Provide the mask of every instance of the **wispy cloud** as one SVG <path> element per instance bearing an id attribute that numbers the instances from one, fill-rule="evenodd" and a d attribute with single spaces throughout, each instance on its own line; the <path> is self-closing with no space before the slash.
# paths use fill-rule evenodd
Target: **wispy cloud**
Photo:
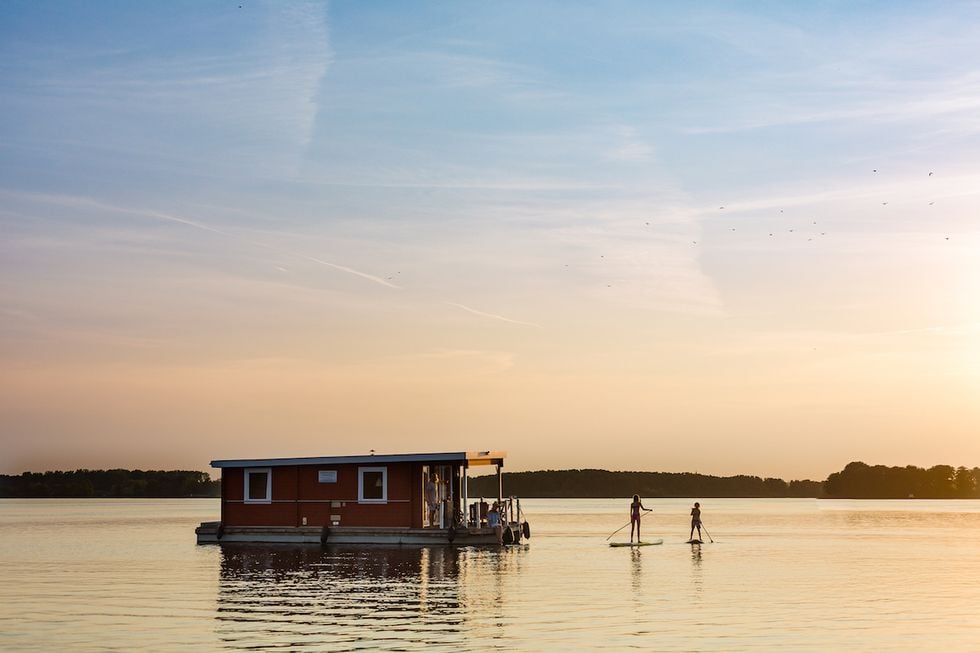
<path id="1" fill-rule="evenodd" d="M 39 317 L 32 312 L 20 309 L 0 307 L 0 314 L 7 318 L 30 323 L 38 323 L 41 321 Z"/>
<path id="2" fill-rule="evenodd" d="M 0 188 L 0 193 L 9 197 L 46 204 L 85 210 L 94 210 L 119 214 L 138 216 L 180 224 L 201 230 L 228 236 L 233 236 L 231 232 L 223 231 L 197 221 L 154 210 L 118 206 L 99 201 L 89 197 L 68 195 L 32 193 Z"/>
<path id="3" fill-rule="evenodd" d="M 399 286 L 377 276 L 362 272 L 355 269 L 326 261 L 315 257 L 297 254 L 292 254 L 321 265 L 363 278 L 384 286 L 397 289 Z M 279 251 L 285 251 L 278 248 L 270 248 Z"/>
<path id="4" fill-rule="evenodd" d="M 826 178 L 820 180 L 821 190 L 815 190 L 809 185 L 799 185 L 795 188 L 777 188 L 770 194 L 724 202 L 724 211 L 719 210 L 717 204 L 704 205 L 694 210 L 695 215 L 716 217 L 738 213 L 749 213 L 767 210 L 861 200 L 876 201 L 886 197 L 888 202 L 911 201 L 923 202 L 943 199 L 961 198 L 980 195 L 980 174 L 958 174 L 946 176 L 928 176 L 927 171 L 919 171 L 915 176 L 906 173 L 887 180 L 869 180 L 865 178 L 856 181 L 840 179 L 836 187 L 827 188 L 828 182 Z"/>
<path id="5" fill-rule="evenodd" d="M 442 41 L 443 48 L 384 50 L 365 53 L 360 56 L 346 58 L 343 63 L 362 67 L 400 70 L 404 76 L 424 79 L 430 84 L 451 89 L 491 94 L 494 101 L 523 103 L 559 100 L 568 96 L 559 87 L 548 81 L 544 71 L 529 65 L 465 51 L 475 44 Z"/>
<path id="6" fill-rule="evenodd" d="M 60 195 L 50 195 L 27 193 L 0 189 L 0 194 L 54 205 L 110 212 L 122 215 L 137 216 L 174 223 L 227 237 L 257 247 L 305 260 L 367 280 L 386 287 L 398 289 L 398 286 L 378 276 L 290 249 L 272 245 L 241 236 L 232 231 L 219 229 L 199 221 L 155 210 L 118 206 L 83 197 Z"/>
<path id="7" fill-rule="evenodd" d="M 115 148 L 126 149 L 136 143 L 143 159 L 156 156 L 181 161 L 183 168 L 196 164 L 203 169 L 247 165 L 257 169 L 272 160 L 280 169 L 291 162 L 295 167 L 312 140 L 319 107 L 320 86 L 333 60 L 324 6 L 315 4 L 252 6 L 247 23 L 234 23 L 234 27 L 253 29 L 253 37 L 222 49 L 191 34 L 181 48 L 158 51 L 141 43 L 112 54 L 95 47 L 88 57 L 76 50 L 70 57 L 26 48 L 17 52 L 24 59 L 0 89 L 0 98 L 24 107 L 39 106 L 48 112 L 55 108 L 71 113 L 73 119 L 49 131 L 42 119 L 37 134 L 43 139 L 47 131 L 64 141 L 75 141 L 100 155 Z M 263 156 L 230 158 L 224 154 L 254 147 L 261 142 Z M 206 147 L 202 145 L 202 133 L 208 134 Z M 87 126 L 101 125 L 96 131 Z"/>
<path id="8" fill-rule="evenodd" d="M 716 356 L 756 356 L 764 352 L 775 353 L 845 351 L 857 351 L 863 354 L 873 352 L 876 347 L 907 353 L 914 353 L 930 346 L 960 348 L 964 341 L 973 340 L 980 331 L 980 323 L 974 322 L 959 323 L 891 330 L 822 330 L 794 329 L 778 331 L 769 330 L 753 332 L 740 337 L 735 335 L 728 344 L 715 346 L 705 351 Z M 920 343 L 916 346 L 909 345 L 912 340 Z"/>
<path id="9" fill-rule="evenodd" d="M 856 106 L 827 110 L 802 107 L 786 108 L 770 113 L 763 111 L 761 116 L 744 121 L 718 125 L 681 128 L 682 132 L 693 135 L 704 134 L 721 134 L 793 125 L 801 125 L 826 122 L 878 121 L 897 122 L 915 120 L 938 119 L 961 113 L 975 113 L 980 106 L 980 94 L 958 94 L 925 100 L 909 101 L 893 97 L 862 101 Z M 980 130 L 980 123 L 974 122 L 969 129 L 970 134 Z"/>
<path id="10" fill-rule="evenodd" d="M 460 303 L 450 302 L 445 302 L 446 304 L 478 316 L 501 321 L 514 324 L 538 328 L 543 328 L 539 324 L 513 319 L 502 315 L 490 313 L 478 310 Z"/>
<path id="11" fill-rule="evenodd" d="M 650 160 L 653 155 L 653 149 L 648 143 L 641 139 L 633 127 L 618 127 L 614 132 L 610 148 L 603 152 L 603 158 L 613 161 L 632 162 L 641 162 Z"/>
<path id="12" fill-rule="evenodd" d="M 476 368 L 491 373 L 506 372 L 514 367 L 516 357 L 513 352 L 503 351 L 468 349 L 441 349 L 402 356 L 379 361 L 379 367 L 384 368 L 393 363 L 400 366 L 407 366 L 411 369 L 419 369 L 421 363 L 430 366 L 434 363 L 438 364 L 443 363 L 460 364 L 469 370 Z"/>

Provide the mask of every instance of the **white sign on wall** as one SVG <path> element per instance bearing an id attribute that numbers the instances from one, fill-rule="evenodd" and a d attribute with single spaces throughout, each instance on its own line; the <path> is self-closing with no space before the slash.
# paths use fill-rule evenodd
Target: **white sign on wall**
<path id="1" fill-rule="evenodd" d="M 320 470 L 318 473 L 318 481 L 321 483 L 337 483 L 337 470 Z"/>

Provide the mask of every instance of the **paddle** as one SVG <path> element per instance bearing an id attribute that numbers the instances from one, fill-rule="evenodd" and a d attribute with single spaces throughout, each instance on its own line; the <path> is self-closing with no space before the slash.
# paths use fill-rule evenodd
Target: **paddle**
<path id="1" fill-rule="evenodd" d="M 701 528 L 709 538 L 709 540 L 712 544 L 714 542 L 704 525 L 702 523 Z"/>
<path id="2" fill-rule="evenodd" d="M 631 524 L 633 520 L 631 518 L 630 522 L 628 522 L 609 535 L 606 539 L 607 542 L 611 537 Z M 653 510 L 651 509 L 643 509 L 647 512 L 651 512 Z"/>
<path id="3" fill-rule="evenodd" d="M 625 527 L 630 525 L 632 523 L 632 519 L 630 522 L 628 522 L 621 527 L 619 528 L 607 537 L 606 540 L 607 541 L 614 535 L 625 528 Z"/>

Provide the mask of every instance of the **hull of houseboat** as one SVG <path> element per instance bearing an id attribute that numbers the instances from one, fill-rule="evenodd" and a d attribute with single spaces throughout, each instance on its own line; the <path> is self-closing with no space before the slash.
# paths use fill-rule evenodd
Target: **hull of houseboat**
<path id="1" fill-rule="evenodd" d="M 246 543 L 267 543 L 331 545 L 338 544 L 435 545 L 467 546 L 472 545 L 498 545 L 494 529 L 482 528 L 442 529 L 438 528 L 382 527 L 330 527 L 224 526 L 219 522 L 205 522 L 196 529 L 197 544 Z"/>

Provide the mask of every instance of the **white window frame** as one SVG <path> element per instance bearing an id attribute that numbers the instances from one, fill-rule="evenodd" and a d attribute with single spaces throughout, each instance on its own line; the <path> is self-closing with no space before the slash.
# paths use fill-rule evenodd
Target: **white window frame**
<path id="1" fill-rule="evenodd" d="M 245 503 L 268 504 L 272 502 L 271 492 L 272 490 L 272 472 L 270 467 L 264 468 L 244 468 L 244 481 L 243 498 Z M 267 473 L 266 497 L 259 499 L 254 499 L 249 496 L 250 481 L 249 476 L 253 473 Z"/>
<path id="2" fill-rule="evenodd" d="M 388 487 L 388 470 L 386 466 L 374 466 L 370 467 L 358 467 L 358 503 L 371 504 L 386 504 L 388 501 L 387 485 Z M 368 499 L 364 497 L 364 472 L 380 472 L 382 475 L 382 498 L 378 499 Z"/>

